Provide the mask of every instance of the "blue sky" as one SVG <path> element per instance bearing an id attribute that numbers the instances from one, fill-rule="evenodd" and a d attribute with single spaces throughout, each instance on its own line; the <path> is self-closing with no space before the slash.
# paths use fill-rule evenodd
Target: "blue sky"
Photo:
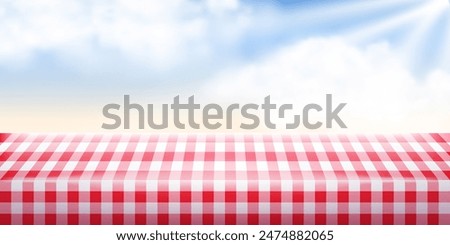
<path id="1" fill-rule="evenodd" d="M 223 77 L 238 77 L 252 69 L 258 70 L 272 59 L 278 59 L 279 63 L 293 59 L 307 67 L 309 62 L 300 53 L 289 60 L 280 54 L 290 54 L 289 49 L 300 51 L 308 45 L 337 55 L 335 47 L 349 48 L 356 53 L 348 59 L 357 59 L 395 74 L 404 74 L 412 82 L 410 95 L 425 87 L 423 95 L 412 97 L 406 100 L 423 101 L 428 106 L 438 107 L 447 101 L 430 99 L 441 97 L 434 91 L 446 91 L 447 87 L 436 89 L 436 83 L 444 84 L 450 71 L 450 8 L 447 0 L 329 0 L 311 1 L 275 0 L 255 1 L 243 0 L 205 1 L 195 0 L 143 1 L 59 1 L 55 0 L 35 1 L 18 0 L 0 2 L 0 100 L 3 108 L 32 102 L 43 105 L 56 104 L 100 104 L 115 99 L 126 93 L 138 96 L 163 99 L 181 93 L 202 95 L 205 88 L 222 87 L 224 95 L 242 85 L 231 80 L 228 86 L 224 86 Z M 315 86 L 326 87 L 318 82 L 313 85 L 305 81 L 320 74 L 297 74 L 298 68 L 290 70 L 281 64 L 270 64 L 269 68 L 282 72 L 273 77 L 286 77 L 297 81 L 294 85 L 300 88 Z M 349 75 L 344 89 L 340 91 L 351 99 L 361 92 L 357 88 L 364 83 Z M 276 89 L 280 81 L 266 81 L 265 91 L 261 91 L 260 97 L 271 92 L 284 94 Z M 326 52 L 317 54 L 318 64 L 328 59 Z M 345 78 L 327 77 L 335 85 Z M 246 77 L 248 83 L 258 87 L 254 77 Z M 380 58 L 393 63 L 390 67 L 383 66 Z M 352 73 L 351 67 L 342 67 L 342 72 Z M 311 39 L 314 44 L 321 44 L 322 48 L 310 44 Z M 391 67 L 398 67 L 398 71 L 390 71 Z M 387 81 L 388 84 L 405 81 Z M 323 94 L 327 89 L 316 91 Z M 374 52 L 378 47 L 381 51 Z"/>
<path id="2" fill-rule="evenodd" d="M 139 57 L 117 40 L 111 41 L 117 43 L 101 43 L 102 34 L 97 29 L 88 34 L 60 40 L 48 40 L 49 44 L 25 44 L 23 48 L 2 56 L 0 64 L 0 75 L 2 90 L 17 89 L 21 90 L 23 86 L 46 90 L 55 86 L 63 91 L 68 87 L 78 87 L 84 91 L 84 86 L 91 87 L 96 85 L 113 84 L 122 90 L 121 84 L 135 84 L 138 88 L 147 84 L 166 86 L 173 83 L 190 83 L 189 81 L 203 80 L 221 69 L 251 62 L 282 47 L 303 39 L 314 37 L 338 36 L 353 32 L 364 32 L 364 28 L 408 12 L 429 1 L 414 0 L 406 1 L 370 1 L 333 1 L 329 0 L 317 1 L 300 1 L 283 0 L 279 1 L 243 1 L 234 9 L 223 6 L 215 12 L 207 7 L 193 14 L 186 14 L 190 20 L 198 18 L 208 23 L 208 34 L 193 40 L 195 46 L 208 45 L 208 55 L 186 52 L 190 46 L 182 47 L 183 55 L 169 53 L 160 56 L 179 56 L 163 62 L 162 68 L 157 61 L 146 62 L 146 57 Z M 427 72 L 430 65 L 439 66 L 435 59 L 442 52 L 439 47 L 446 46 L 445 31 L 449 29 L 448 15 L 442 15 L 440 20 L 423 33 L 423 41 L 418 49 L 416 60 L 411 68 L 416 71 Z M 6 13 L 2 17 L 10 21 L 9 25 L 21 26 L 17 29 L 0 27 L 3 33 L 24 32 L 24 36 L 3 35 L 2 39 L 12 42 L 23 42 L 27 35 L 39 35 L 39 30 L 31 30 L 38 33 L 29 34 L 33 20 L 27 13 L 31 7 L 20 3 L 13 7 L 3 4 Z M 423 18 L 419 17 L 398 25 L 387 28 L 379 33 L 368 34 L 366 38 L 354 43 L 359 45 L 377 41 L 386 41 L 395 46 L 401 46 L 410 41 L 407 37 Z M 74 24 L 75 28 L 82 29 L 94 23 L 96 16 L 87 14 L 77 19 L 65 18 L 66 25 Z M 177 25 L 185 17 L 173 16 L 174 20 L 163 20 L 164 25 Z M 95 4 L 85 3 L 79 11 L 81 15 L 93 10 Z M 152 38 L 151 28 L 147 34 L 136 38 L 136 42 L 140 44 Z M 63 25 L 49 28 L 48 32 L 64 32 Z M 154 23 L 158 20 L 144 18 L 139 24 Z M 237 18 L 242 18 L 242 27 L 232 22 Z M 124 14 L 121 18 L 131 18 L 132 14 Z M 174 33 L 171 38 L 185 38 Z M 35 9 L 37 19 L 43 16 Z M 61 5 L 62 13 L 70 12 Z M 153 57 L 150 51 L 142 56 Z M 223 41 L 223 36 L 229 36 L 230 40 Z M 80 50 L 83 55 L 78 56 L 76 48 Z M 220 30 L 224 25 L 226 30 Z M 82 45 L 77 47 L 77 41 Z M 59 20 L 57 16 L 52 20 Z"/>

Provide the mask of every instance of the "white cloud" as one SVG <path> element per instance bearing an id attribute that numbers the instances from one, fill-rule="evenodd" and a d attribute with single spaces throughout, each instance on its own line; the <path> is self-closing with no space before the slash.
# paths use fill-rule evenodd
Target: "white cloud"
<path id="1" fill-rule="evenodd" d="M 332 93 L 336 102 L 348 102 L 344 114 L 350 130 L 363 131 L 448 131 L 450 127 L 450 74 L 441 70 L 432 71 L 425 79 L 419 79 L 405 67 L 404 63 L 387 43 L 378 43 L 362 48 L 356 48 L 342 40 L 330 38 L 331 39 L 309 39 L 282 49 L 266 57 L 262 60 L 238 69 L 225 72 L 210 81 L 202 90 L 202 95 L 210 100 L 226 103 L 238 101 L 251 101 L 260 103 L 266 95 L 271 95 L 276 103 L 294 103 L 298 108 L 307 103 L 324 103 L 325 93 Z"/>
<path id="2" fill-rule="evenodd" d="M 74 1 L 54 1 L 50 0 L 44 1 L 7 1 L 1 5 L 0 18 L 1 25 L 0 26 L 0 58 L 5 59 L 26 58 L 33 49 L 46 49 L 84 37 L 92 31 L 88 25 L 83 25 L 85 20 L 79 17 L 84 15 L 82 5 Z"/>
<path id="3" fill-rule="evenodd" d="M 233 61 L 242 62 L 234 53 L 233 45 L 247 37 L 245 46 L 257 41 L 258 34 L 271 33 L 276 35 L 287 32 L 301 21 L 311 21 L 331 16 L 349 15 L 355 11 L 354 3 L 342 7 L 318 8 L 311 14 L 308 9 L 298 13 L 268 8 L 252 8 L 237 0 L 212 0 L 200 1 L 178 0 L 151 1 L 129 0 L 102 0 L 98 1 L 78 0 L 42 0 L 38 1 L 20 0 L 5 0 L 0 3 L 0 66 L 16 62 L 22 64 L 39 51 L 54 51 L 68 60 L 76 58 L 73 62 L 83 65 L 78 72 L 82 73 L 89 69 L 97 69 L 101 62 L 92 62 L 92 67 L 85 64 L 99 56 L 106 60 L 105 50 L 113 50 L 130 59 L 170 73 L 173 66 L 186 66 L 197 61 L 220 63 L 222 56 L 230 55 Z M 360 130 L 425 131 L 450 131 L 450 71 L 435 70 L 422 78 L 410 71 L 400 53 L 405 51 L 394 50 L 388 43 L 377 43 L 361 48 L 350 44 L 338 38 L 304 40 L 281 49 L 241 68 L 234 68 L 205 81 L 201 93 L 206 102 L 220 101 L 225 102 L 236 102 L 241 100 L 261 102 L 265 95 L 272 95 L 274 101 L 281 103 L 294 103 L 300 106 L 310 102 L 323 103 L 325 93 L 333 93 L 336 101 L 349 103 L 344 112 L 350 129 Z M 366 11 L 374 9 L 371 3 L 362 3 Z M 441 59 L 449 59 L 444 54 Z M 251 35 L 245 36 L 250 29 Z"/>
<path id="4" fill-rule="evenodd" d="M 116 50 L 133 59 L 158 67 L 165 67 L 173 65 L 179 62 L 185 62 L 193 56 L 206 57 L 215 46 L 232 42 L 235 37 L 245 31 L 247 10 L 237 0 L 217 1 L 199 1 L 177 0 L 153 1 L 125 0 L 106 1 L 48 0 L 41 1 L 15 0 L 0 4 L 0 58 L 0 62 L 24 61 L 40 50 L 56 50 L 63 53 L 76 55 L 84 52 L 91 56 L 97 46 Z"/>

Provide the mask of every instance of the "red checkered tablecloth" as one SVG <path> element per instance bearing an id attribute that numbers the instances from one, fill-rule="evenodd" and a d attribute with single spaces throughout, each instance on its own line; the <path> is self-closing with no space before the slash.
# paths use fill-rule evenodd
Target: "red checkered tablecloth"
<path id="1" fill-rule="evenodd" d="M 340 135 L 188 135 L 32 134 L 0 134 L 0 224 L 450 224 L 450 134 L 358 135 L 350 136 Z"/>

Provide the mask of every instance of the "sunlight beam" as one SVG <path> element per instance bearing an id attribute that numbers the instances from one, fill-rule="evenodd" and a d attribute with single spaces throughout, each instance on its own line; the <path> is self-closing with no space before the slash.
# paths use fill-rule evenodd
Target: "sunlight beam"
<path id="1" fill-rule="evenodd" d="M 417 24 L 413 31 L 408 34 L 407 36 L 402 39 L 402 44 L 400 48 L 400 53 L 404 55 L 403 59 L 411 65 L 414 66 L 417 61 L 422 60 L 419 58 L 423 55 L 417 50 L 423 50 L 423 46 L 426 45 L 427 39 L 431 34 L 430 32 L 433 28 L 433 26 L 437 24 L 437 22 L 443 14 L 443 11 L 434 14 L 430 14 L 423 17 Z"/>
<path id="2" fill-rule="evenodd" d="M 371 13 L 379 11 L 389 8 L 405 4 L 409 4 L 412 2 L 408 0 L 380 0 L 378 1 L 358 1 L 340 2 L 333 4 L 320 5 L 319 7 L 308 8 L 304 11 L 299 11 L 300 15 L 308 19 L 320 20 L 324 20 L 337 19 L 354 15 L 364 13 Z"/>
<path id="3" fill-rule="evenodd" d="M 442 45 L 442 55 L 440 56 L 439 63 L 444 65 L 444 69 L 450 70 L 450 45 Z M 446 27 L 443 34 L 444 39 L 447 44 L 450 43 L 450 6 L 446 12 Z"/>
<path id="4" fill-rule="evenodd" d="M 450 5 L 450 0 L 433 0 L 432 2 L 434 3 L 436 8 L 438 8 L 442 10 L 448 9 Z"/>
<path id="5" fill-rule="evenodd" d="M 431 16 L 438 15 L 439 11 L 443 11 L 442 4 L 439 2 L 442 0 L 436 1 L 428 2 L 400 15 L 395 16 L 375 23 L 366 27 L 362 27 L 360 31 L 352 32 L 349 33 L 344 37 L 352 42 L 359 43 L 375 37 L 379 36 L 385 32 L 392 30 L 406 24 L 417 21 L 422 21 L 427 16 Z"/>
<path id="6" fill-rule="evenodd" d="M 270 19 L 267 25 L 276 26 L 282 26 L 289 29 L 298 27 L 298 23 L 307 23 L 313 26 L 315 26 L 335 21 L 339 21 L 345 18 L 349 18 L 352 16 L 371 15 L 371 14 L 405 5 L 416 4 L 415 1 L 411 2 L 411 0 L 380 0 L 378 1 L 347 1 L 335 3 L 323 4 L 316 6 L 309 6 L 303 9 L 299 9 L 283 13 L 283 18 Z M 262 26 L 266 29 L 266 25 Z M 271 13 L 276 15 L 276 12 Z"/>

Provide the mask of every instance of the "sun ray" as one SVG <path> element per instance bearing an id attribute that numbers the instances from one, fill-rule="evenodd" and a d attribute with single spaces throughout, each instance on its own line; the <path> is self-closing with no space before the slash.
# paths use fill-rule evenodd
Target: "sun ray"
<path id="1" fill-rule="evenodd" d="M 376 22 L 365 27 L 360 27 L 358 31 L 346 33 L 345 38 L 355 43 L 360 43 L 374 38 L 375 37 L 381 36 L 385 33 L 391 31 L 396 28 L 416 22 L 421 21 L 428 16 L 433 16 L 439 13 L 442 9 L 442 5 L 437 1 L 428 1 L 410 10 L 398 15 Z"/>
<path id="2" fill-rule="evenodd" d="M 445 44 L 441 47 L 442 52 L 439 58 L 439 64 L 442 64 L 443 69 L 450 71 L 450 22 L 450 7 L 448 7 L 445 12 L 446 18 L 445 28 L 443 28 L 443 35 Z"/>
<path id="3" fill-rule="evenodd" d="M 317 21 L 330 21 L 330 19 L 340 19 L 362 14 L 378 12 L 392 7 L 405 5 L 406 4 L 416 3 L 417 1 L 412 2 L 407 0 L 381 0 L 379 1 L 349 1 L 344 3 L 340 2 L 334 4 L 332 3 L 325 5 L 321 5 L 317 7 L 307 8 L 303 11 L 299 11 L 298 13 L 301 17 L 309 19 L 313 19 Z"/>
<path id="4" fill-rule="evenodd" d="M 414 70 L 419 70 L 423 68 L 424 60 L 427 60 L 430 50 L 426 46 L 428 45 L 429 39 L 432 35 L 434 39 L 433 31 L 439 23 L 439 22 L 443 17 L 444 11 L 442 11 L 432 15 L 427 15 L 420 19 L 420 21 L 416 21 L 416 25 L 412 32 L 411 32 L 402 39 L 401 44 L 399 48 L 400 53 L 404 61 Z"/>
<path id="5" fill-rule="evenodd" d="M 289 29 L 307 26 L 313 27 L 319 27 L 322 25 L 329 25 L 330 23 L 341 22 L 345 22 L 346 26 L 357 24 L 355 21 L 348 21 L 351 19 L 358 17 L 365 17 L 375 15 L 380 12 L 384 12 L 391 9 L 420 4 L 422 1 L 400 0 L 382 0 L 378 1 L 345 1 L 343 2 L 322 4 L 315 6 L 310 6 L 303 8 L 295 9 L 291 11 L 283 11 L 283 18 L 271 19 L 270 24 L 272 26 L 278 26 L 283 28 L 281 29 Z"/>

